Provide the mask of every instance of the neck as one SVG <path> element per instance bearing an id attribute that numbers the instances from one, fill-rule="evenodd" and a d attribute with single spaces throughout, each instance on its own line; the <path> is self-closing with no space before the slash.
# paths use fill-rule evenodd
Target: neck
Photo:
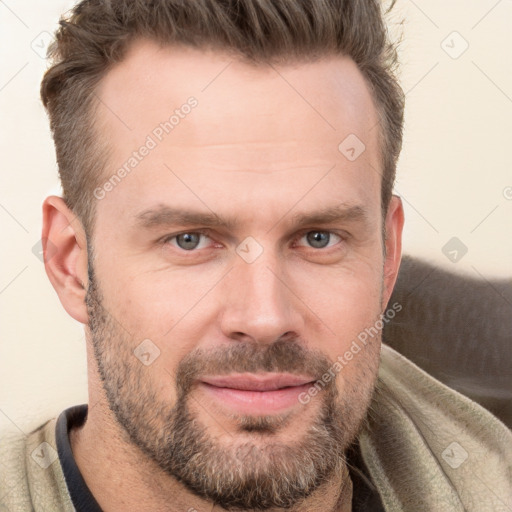
<path id="1" fill-rule="evenodd" d="M 81 428 L 75 428 L 70 431 L 70 444 L 78 467 L 87 485 L 104 512 L 139 512 L 144 509 L 156 512 L 176 512 L 191 511 L 202 512 L 223 511 L 223 509 L 194 495 L 178 481 L 166 473 L 137 447 L 131 443 L 127 435 L 117 424 L 110 409 L 101 400 L 89 408 L 87 420 Z M 288 509 L 287 512 L 350 512 L 352 499 L 352 483 L 345 465 L 342 474 L 338 474 L 293 509 Z M 282 509 L 273 509 L 267 512 L 277 512 Z"/>

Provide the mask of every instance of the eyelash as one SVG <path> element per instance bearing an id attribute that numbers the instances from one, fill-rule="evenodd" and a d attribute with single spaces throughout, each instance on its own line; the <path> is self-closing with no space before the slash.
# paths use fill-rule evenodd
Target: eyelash
<path id="1" fill-rule="evenodd" d="M 342 234 L 332 231 L 328 230 L 316 229 L 309 229 L 301 231 L 294 239 L 294 242 L 302 238 L 309 233 L 314 232 L 327 233 L 331 235 L 335 235 L 341 239 L 338 243 L 333 245 L 335 246 L 344 241 L 348 239 L 348 234 Z M 209 231 L 205 230 L 198 229 L 193 231 L 184 231 L 171 235 L 166 236 L 159 241 L 163 245 L 169 244 L 170 241 L 177 238 L 179 236 L 185 234 L 200 234 L 206 237 L 211 239 Z M 188 251 L 176 246 L 172 246 L 176 249 L 184 253 L 192 253 L 197 252 L 201 249 L 192 249 Z M 318 249 L 313 247 L 309 247 L 309 249 L 326 252 L 328 249 L 334 246 L 327 246 L 327 247 Z"/>

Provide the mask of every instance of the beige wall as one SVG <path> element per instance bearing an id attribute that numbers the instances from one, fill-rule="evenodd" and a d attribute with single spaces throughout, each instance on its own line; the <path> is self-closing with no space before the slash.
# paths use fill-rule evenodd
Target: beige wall
<path id="1" fill-rule="evenodd" d="M 393 20 L 404 17 L 404 41 L 401 46 L 402 82 L 407 95 L 406 130 L 396 189 L 404 200 L 406 213 L 405 252 L 426 258 L 441 266 L 476 276 L 511 276 L 512 269 L 512 2 L 491 0 L 469 2 L 461 0 L 399 0 Z M 42 200 L 47 194 L 59 192 L 53 148 L 44 112 L 38 98 L 38 86 L 46 64 L 40 56 L 60 14 L 73 4 L 65 1 L 6 0 L 0 3 L 0 96 L 1 158 L 0 223 L 2 230 L 2 263 L 0 269 L 1 340 L 0 345 L 0 427 L 14 423 L 26 430 L 37 423 L 39 417 L 54 413 L 69 405 L 86 401 L 86 371 L 83 329 L 64 312 L 44 272 L 43 264 L 32 251 L 40 237 Z M 457 263 L 450 262 L 442 248 L 455 236 L 469 249 Z"/>

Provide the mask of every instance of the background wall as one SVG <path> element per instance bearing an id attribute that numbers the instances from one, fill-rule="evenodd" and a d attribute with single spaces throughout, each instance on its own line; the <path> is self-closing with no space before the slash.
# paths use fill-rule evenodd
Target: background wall
<path id="1" fill-rule="evenodd" d="M 400 160 L 396 191 L 403 199 L 406 213 L 404 252 L 422 257 L 440 266 L 486 279 L 512 275 L 512 0 L 398 0 L 396 10 L 390 19 L 390 30 L 395 34 L 403 30 L 403 41 L 400 51 L 402 67 L 401 78 L 407 101 L 404 149 Z M 0 268 L 0 427 L 16 425 L 27 433 L 43 417 L 58 413 L 62 408 L 87 401 L 85 344 L 82 327 L 66 314 L 46 276 L 40 254 L 41 204 L 46 195 L 60 192 L 54 153 L 46 117 L 38 96 L 39 83 L 46 66 L 43 56 L 60 15 L 72 6 L 73 2 L 61 0 L 0 0 L 0 131 L 0 158 L 2 186 L 0 192 L 0 224 L 2 231 L 2 262 Z"/>

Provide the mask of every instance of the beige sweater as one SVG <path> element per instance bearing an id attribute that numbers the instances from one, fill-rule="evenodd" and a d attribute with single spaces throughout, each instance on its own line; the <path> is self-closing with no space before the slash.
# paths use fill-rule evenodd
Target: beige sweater
<path id="1" fill-rule="evenodd" d="M 362 456 L 380 493 L 386 512 L 512 512 L 512 432 L 482 407 L 440 383 L 386 345 L 383 345 L 377 390 L 367 423 L 359 438 Z M 55 431 L 56 420 L 52 419 L 27 437 L 17 432 L 3 432 L 0 439 L 0 512 L 47 512 L 74 511 L 56 452 Z"/>

